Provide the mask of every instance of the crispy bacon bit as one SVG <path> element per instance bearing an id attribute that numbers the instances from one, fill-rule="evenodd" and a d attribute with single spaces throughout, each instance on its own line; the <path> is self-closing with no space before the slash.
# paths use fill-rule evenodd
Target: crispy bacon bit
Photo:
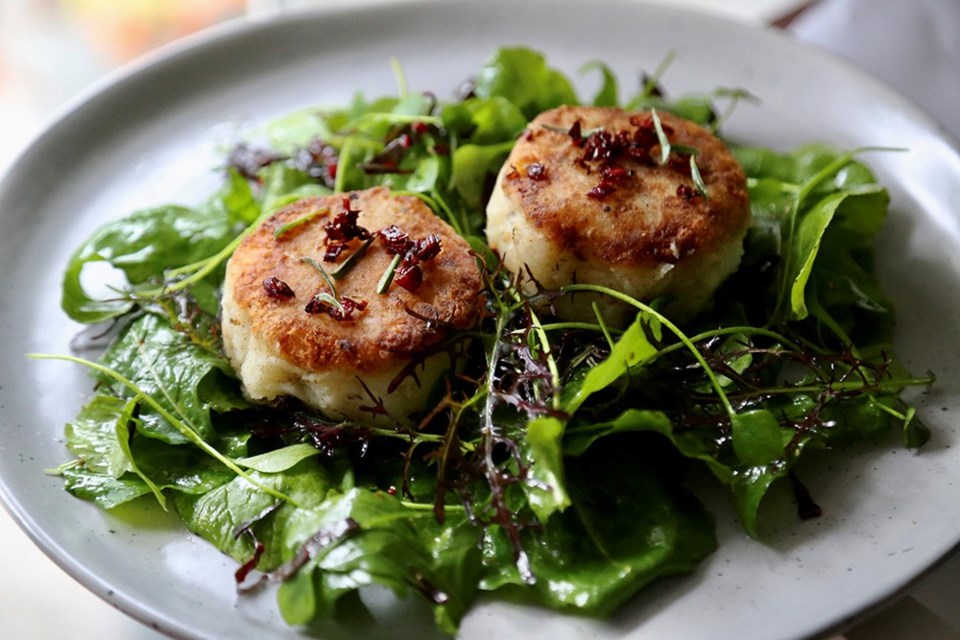
<path id="1" fill-rule="evenodd" d="M 370 231 L 356 223 L 360 211 L 351 209 L 351 201 L 349 197 L 344 197 L 342 201 L 343 210 L 335 216 L 333 220 L 327 223 L 324 227 L 327 235 L 325 241 L 326 250 L 324 257 L 324 262 L 335 262 L 338 258 L 348 247 L 350 242 L 355 239 L 365 241 L 371 238 Z"/>
<path id="2" fill-rule="evenodd" d="M 330 302 L 327 296 L 321 294 L 317 294 L 309 301 L 305 307 L 306 313 L 315 314 L 325 313 L 335 320 L 340 321 L 351 320 L 354 312 L 361 312 L 365 310 L 368 303 L 364 300 L 358 300 L 342 295 L 338 301 L 341 304 L 338 306 Z"/>
<path id="3" fill-rule="evenodd" d="M 296 297 L 294 292 L 287 283 L 273 276 L 263 280 L 263 287 L 268 297 L 280 300 L 288 300 Z"/>
<path id="4" fill-rule="evenodd" d="M 690 186 L 685 184 L 678 185 L 678 187 L 676 192 L 677 196 L 688 202 L 701 195 L 697 190 Z"/>
<path id="5" fill-rule="evenodd" d="M 547 169 L 542 163 L 532 163 L 526 167 L 526 173 L 529 178 L 536 181 L 548 180 L 548 174 Z"/>

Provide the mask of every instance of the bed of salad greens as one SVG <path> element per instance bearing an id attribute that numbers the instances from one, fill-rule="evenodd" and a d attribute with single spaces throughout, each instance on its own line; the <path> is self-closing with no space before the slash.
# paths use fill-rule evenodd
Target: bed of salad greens
<path id="1" fill-rule="evenodd" d="M 359 95 L 346 107 L 305 109 L 273 122 L 225 154 L 223 187 L 199 206 L 168 205 L 137 211 L 94 232 L 70 258 L 63 282 L 62 308 L 72 319 L 89 324 L 97 359 L 62 355 L 91 369 L 96 391 L 65 432 L 74 459 L 56 468 L 68 491 L 105 509 L 146 498 L 178 513 L 186 527 L 238 560 L 237 583 L 242 591 L 277 582 L 280 612 L 292 626 L 331 615 L 360 588 L 373 583 L 429 599 L 439 627 L 452 634 L 480 591 L 507 590 L 548 607 L 606 616 L 656 577 L 690 570 L 717 547 L 712 517 L 683 484 L 691 466 L 704 466 L 729 492 L 746 533 L 759 537 L 758 508 L 771 483 L 781 479 L 800 487 L 792 469 L 804 451 L 898 429 L 906 447 L 919 447 L 930 435 L 900 392 L 932 383 L 932 376 L 908 374 L 892 353 L 893 310 L 874 276 L 873 242 L 885 219 L 888 195 L 854 153 L 813 145 L 787 153 L 730 144 L 747 173 L 753 218 L 741 267 L 718 292 L 714 309 L 681 326 L 660 312 L 661 305 L 585 284 L 524 296 L 517 277 L 504 271 L 484 241 L 484 209 L 494 178 L 525 124 L 543 109 L 581 102 L 570 79 L 528 48 L 506 48 L 495 52 L 456 99 L 409 91 L 398 68 L 398 95 L 371 100 Z M 488 313 L 476 330 L 450 339 L 448 347 L 465 358 L 416 428 L 331 421 L 292 400 L 265 407 L 248 402 L 221 348 L 217 313 L 225 262 L 242 237 L 278 208 L 302 197 L 376 186 L 417 194 L 470 243 L 484 269 Z M 635 95 L 622 101 L 616 77 L 603 63 L 591 63 L 582 70 L 601 78 L 591 104 L 671 111 L 716 130 L 725 116 L 716 107 L 752 97 L 731 89 L 670 99 L 660 88 L 661 69 L 643 80 Z M 635 306 L 637 318 L 627 327 L 557 321 L 542 302 L 582 290 L 599 290 Z M 98 261 L 122 271 L 129 284 L 105 299 L 86 290 L 81 272 Z M 798 500 L 808 513 L 818 510 L 811 501 Z"/>

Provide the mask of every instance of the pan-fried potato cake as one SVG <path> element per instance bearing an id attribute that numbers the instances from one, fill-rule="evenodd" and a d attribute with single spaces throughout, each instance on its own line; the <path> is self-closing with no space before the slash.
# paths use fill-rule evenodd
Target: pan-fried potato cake
<path id="1" fill-rule="evenodd" d="M 668 113 L 644 112 L 632 113 L 613 107 L 563 106 L 538 115 L 517 142 L 502 169 L 487 208 L 487 239 L 511 271 L 526 275 L 527 269 L 544 289 L 556 289 L 574 282 L 609 286 L 645 302 L 666 295 L 668 312 L 687 319 L 707 306 L 716 287 L 738 267 L 750 215 L 745 173 L 723 143 L 703 127 Z M 591 321 L 595 316 L 590 303 L 596 299 L 607 323 L 623 324 L 633 317 L 631 309 L 606 297 L 578 294 L 557 299 L 556 310 L 562 318 Z M 664 136 L 670 142 L 667 150 L 661 142 Z"/>
<path id="2" fill-rule="evenodd" d="M 225 351 L 241 380 L 246 394 L 253 400 L 266 401 L 290 395 L 336 419 L 384 421 L 369 410 L 380 400 L 392 418 L 408 423 L 410 414 L 423 410 L 428 391 L 450 365 L 449 355 L 435 347 L 453 332 L 471 327 L 482 312 L 482 281 L 478 265 L 466 242 L 416 197 L 396 195 L 381 187 L 344 195 L 306 198 L 279 210 L 241 243 L 227 265 L 222 304 L 222 331 Z M 397 259 L 393 281 L 384 293 L 378 293 L 378 284 Z M 393 388 L 404 368 L 415 370 Z"/>

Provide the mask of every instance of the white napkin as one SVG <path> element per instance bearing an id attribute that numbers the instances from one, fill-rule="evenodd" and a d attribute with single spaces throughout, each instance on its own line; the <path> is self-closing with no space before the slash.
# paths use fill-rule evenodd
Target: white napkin
<path id="1" fill-rule="evenodd" d="M 955 135 L 960 138 L 960 0 L 823 0 L 802 14 L 788 29 L 800 39 L 821 46 L 872 72 L 911 98 Z"/>

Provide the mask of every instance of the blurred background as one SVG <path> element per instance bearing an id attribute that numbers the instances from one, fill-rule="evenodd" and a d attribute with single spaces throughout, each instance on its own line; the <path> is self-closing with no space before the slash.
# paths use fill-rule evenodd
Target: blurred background
<path id="1" fill-rule="evenodd" d="M 25 142 L 46 118 L 72 96 L 111 70 L 162 44 L 216 23 L 243 16 L 248 4 L 243 0 L 28 0 L 1 0 L 0 5 L 0 158 Z"/>
<path id="2" fill-rule="evenodd" d="M 163 44 L 220 22 L 313 4 L 324 4 L 320 0 L 0 0 L 0 160 L 9 159 L 64 102 L 110 71 Z M 674 0 L 672 4 L 687 4 L 743 21 L 765 23 L 801 3 L 797 0 Z"/>
<path id="3" fill-rule="evenodd" d="M 59 111 L 111 72 L 159 46 L 225 21 L 267 17 L 272 12 L 327 2 L 349 3 L 339 0 L 0 0 L 0 172 Z M 759 26 L 787 26 L 798 37 L 847 57 L 909 93 L 956 133 L 960 126 L 960 0 L 820 0 L 646 0 L 690 7 Z M 0 637 L 24 639 L 66 637 L 76 640 L 91 638 L 155 639 L 160 636 L 116 611 L 76 583 L 43 555 L 4 511 L 0 510 L 0 550 L 6 579 L 0 582 Z M 931 609 L 960 627 L 960 615 L 954 603 L 960 588 L 960 561 L 956 560 L 921 583 L 913 598 L 849 635 L 850 639 L 959 638 Z"/>

